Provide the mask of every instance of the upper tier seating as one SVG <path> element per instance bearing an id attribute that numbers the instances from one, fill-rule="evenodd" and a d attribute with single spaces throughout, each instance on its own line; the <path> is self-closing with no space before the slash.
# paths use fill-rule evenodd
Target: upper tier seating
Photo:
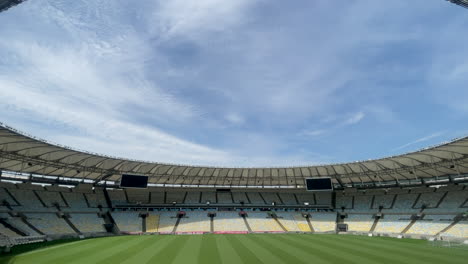
<path id="1" fill-rule="evenodd" d="M 421 209 L 413 209 L 412 207 L 416 200 L 419 195 L 420 194 L 398 194 L 394 205 L 392 209 L 385 209 L 381 211 L 384 212 L 405 212 L 403 213 L 412 212 L 417 212 Z"/>
<path id="2" fill-rule="evenodd" d="M 108 207 L 103 193 L 98 191 L 93 192 L 95 193 L 86 193 L 85 196 L 91 208 L 95 208 L 99 207 L 99 205 L 105 208 Z"/>
<path id="3" fill-rule="evenodd" d="M 278 196 L 277 193 L 273 193 L 265 192 L 264 193 L 260 193 L 260 194 L 263 198 L 265 200 L 266 204 L 270 205 L 274 203 L 277 205 L 280 204 L 282 204 L 281 201 Z"/>
<path id="4" fill-rule="evenodd" d="M 201 202 L 202 204 L 206 204 L 208 202 L 213 203 L 211 204 L 217 203 L 216 193 L 214 192 L 202 192 Z"/>
<path id="5" fill-rule="evenodd" d="M 440 200 L 441 200 L 445 193 L 441 192 L 432 192 L 430 193 L 422 193 L 415 206 L 415 208 L 420 208 L 424 205 L 428 208 L 433 208 L 437 206 Z"/>
<path id="6" fill-rule="evenodd" d="M 301 194 L 296 194 L 296 196 L 298 200 L 300 205 L 304 205 L 304 203 L 308 203 L 312 205 L 312 204 L 316 204 L 314 194 L 312 193 L 299 193 Z"/>
<path id="7" fill-rule="evenodd" d="M 257 204 L 257 205 L 261 204 L 265 204 L 265 202 L 262 197 L 261 197 L 259 193 L 255 192 L 249 192 L 245 194 L 247 195 L 249 199 L 251 204 Z"/>
<path id="8" fill-rule="evenodd" d="M 143 204 L 148 204 L 149 200 L 149 194 L 148 190 L 136 189 L 126 189 L 125 191 L 127 194 L 128 198 L 128 202 L 134 204 L 140 203 Z"/>
<path id="9" fill-rule="evenodd" d="M 65 202 L 62 198 L 59 192 L 51 191 L 36 191 L 37 194 L 45 205 L 48 207 L 55 207 L 55 204 L 57 204 L 61 207 L 65 207 L 67 206 Z"/>
<path id="10" fill-rule="evenodd" d="M 373 206 L 374 209 L 379 209 L 379 208 L 381 205 L 383 209 L 390 209 L 395 198 L 395 194 L 388 194 L 386 195 L 375 195 Z"/>
<path id="11" fill-rule="evenodd" d="M 464 190 L 466 191 L 451 191 L 447 193 L 447 194 L 438 207 L 439 208 L 428 208 L 423 211 L 427 212 L 444 212 L 442 213 L 459 212 L 464 210 L 460 208 L 463 204 L 468 198 L 468 190 Z"/>
<path id="12" fill-rule="evenodd" d="M 373 196 L 371 195 L 359 195 L 354 197 L 354 207 L 352 210 L 348 210 L 346 211 L 363 212 L 368 212 L 371 208 L 371 202 L 373 198 Z"/>
<path id="13" fill-rule="evenodd" d="M 10 192 L 16 199 L 20 204 L 21 205 L 21 209 L 25 211 L 49 211 L 49 208 L 43 206 L 43 205 L 36 195 L 33 190 L 21 189 L 11 189 Z"/>
<path id="14" fill-rule="evenodd" d="M 332 193 L 330 192 L 317 192 L 316 194 L 315 192 L 316 204 L 319 205 L 327 205 L 327 206 L 331 205 L 332 198 L 331 200 Z"/>
<path id="15" fill-rule="evenodd" d="M 61 208 L 62 210 L 67 211 L 97 211 L 97 209 L 88 207 L 85 197 L 83 193 L 67 192 L 69 193 L 62 193 L 63 196 L 66 202 L 69 206 L 70 207 L 65 208 Z"/>
<path id="16" fill-rule="evenodd" d="M 166 202 L 167 204 L 171 204 L 174 202 L 176 202 L 178 204 L 179 204 L 183 203 L 186 192 L 166 192 Z"/>
<path id="17" fill-rule="evenodd" d="M 233 196 L 234 203 L 239 204 L 242 202 L 246 203 L 244 204 L 248 204 L 250 203 L 245 193 L 246 192 L 232 192 L 232 196 Z"/>
<path id="18" fill-rule="evenodd" d="M 201 202 L 201 192 L 196 192 L 190 191 L 186 193 L 188 194 L 187 195 L 184 202 L 186 204 L 200 204 Z"/>
<path id="19" fill-rule="evenodd" d="M 164 198 L 165 200 L 165 192 L 161 191 L 156 191 L 158 192 L 151 192 L 151 198 L 150 203 L 153 204 L 163 204 L 165 203 Z"/>
<path id="20" fill-rule="evenodd" d="M 295 197 L 294 194 L 290 193 L 278 193 L 278 194 L 284 205 L 297 205 L 297 202 Z"/>
<path id="21" fill-rule="evenodd" d="M 108 190 L 109 197 L 111 200 L 113 205 L 123 205 L 128 204 L 128 203 L 125 192 L 124 190 Z"/>
<path id="22" fill-rule="evenodd" d="M 14 206 L 18 205 L 14 200 L 8 193 L 4 188 L 0 187 L 0 204 L 2 204 L 4 200 L 5 201 L 10 205 Z"/>
<path id="23" fill-rule="evenodd" d="M 336 208 L 339 209 L 343 208 L 343 207 L 347 209 L 352 209 L 353 207 L 353 200 L 354 196 L 346 195 L 341 194 L 343 193 L 337 193 L 336 198 Z"/>
<path id="24" fill-rule="evenodd" d="M 233 200 L 232 195 L 230 192 L 218 192 L 217 195 L 217 199 L 219 204 L 233 204 Z"/>

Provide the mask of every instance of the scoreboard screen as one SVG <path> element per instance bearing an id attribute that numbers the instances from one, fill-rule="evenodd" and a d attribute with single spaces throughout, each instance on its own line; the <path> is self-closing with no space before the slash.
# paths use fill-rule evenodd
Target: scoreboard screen
<path id="1" fill-rule="evenodd" d="M 148 181 L 148 177 L 147 176 L 131 175 L 127 174 L 123 174 L 121 178 L 120 187 L 125 188 L 147 188 Z"/>
<path id="2" fill-rule="evenodd" d="M 307 179 L 306 180 L 306 187 L 307 191 L 332 191 L 333 189 L 331 178 L 309 178 Z"/>

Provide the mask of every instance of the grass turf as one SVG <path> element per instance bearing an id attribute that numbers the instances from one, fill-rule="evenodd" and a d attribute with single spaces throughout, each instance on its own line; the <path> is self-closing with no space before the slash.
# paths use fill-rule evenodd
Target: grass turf
<path id="1" fill-rule="evenodd" d="M 24 252 L 29 248 L 13 248 L 13 252 L 9 255 L 0 256 L 0 263 L 13 263 L 17 264 L 30 263 L 38 264 L 47 263 L 109 263 L 113 264 L 124 263 L 230 263 L 390 263 L 467 263 L 468 255 L 468 249 L 434 247 L 428 242 L 423 240 L 397 239 L 377 237 L 333 235 L 293 234 L 251 234 L 247 235 L 173 235 L 123 236 L 93 239 L 63 243 L 38 244 L 34 246 L 24 245 L 36 250 Z"/>

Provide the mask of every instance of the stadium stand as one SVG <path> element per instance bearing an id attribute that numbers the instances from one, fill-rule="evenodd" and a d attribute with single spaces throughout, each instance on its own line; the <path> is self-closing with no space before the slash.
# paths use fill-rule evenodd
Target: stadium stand
<path id="1" fill-rule="evenodd" d="M 165 202 L 165 192 L 157 191 L 159 192 L 151 192 L 150 195 L 151 196 L 150 201 L 151 204 L 164 204 Z"/>
<path id="2" fill-rule="evenodd" d="M 71 213 L 69 219 L 80 232 L 85 233 L 106 232 L 104 225 L 105 223 L 103 219 L 98 217 L 99 216 L 95 213 Z"/>
<path id="3" fill-rule="evenodd" d="M 388 233 L 399 234 L 410 224 L 411 220 L 411 215 L 391 214 L 384 214 L 383 218 L 379 220 L 379 221 L 374 232 L 379 233 Z"/>
<path id="4" fill-rule="evenodd" d="M 253 232 L 281 232 L 283 231 L 281 227 L 273 218 L 269 217 L 268 216 L 265 212 L 249 212 L 248 215 L 247 220 Z"/>
<path id="5" fill-rule="evenodd" d="M 336 230 L 336 214 L 334 213 L 313 213 L 310 220 L 313 227 L 316 232 L 332 232 Z"/>
<path id="6" fill-rule="evenodd" d="M 174 211 L 170 212 L 161 212 L 159 216 L 159 222 L 158 231 L 162 233 L 169 233 L 173 232 L 174 228 L 176 224 L 177 220 L 176 212 L 172 212 Z"/>
<path id="7" fill-rule="evenodd" d="M 184 203 L 187 204 L 200 204 L 201 202 L 201 192 L 197 192 L 189 191 L 191 192 L 187 192 L 187 194 Z"/>
<path id="8" fill-rule="evenodd" d="M 117 226 L 121 232 L 142 232 L 142 218 L 139 217 L 140 213 L 136 212 L 112 212 L 112 216 Z"/>
<path id="9" fill-rule="evenodd" d="M 148 204 L 149 200 L 149 193 L 147 190 L 137 189 L 128 189 L 124 192 L 126 192 L 128 198 L 128 202 L 130 203 L 139 204 L 137 203 L 144 204 Z"/>
<path id="10" fill-rule="evenodd" d="M 407 231 L 407 235 L 408 234 L 428 235 L 433 236 L 437 234 L 445 228 L 449 226 L 453 221 L 454 216 L 442 215 L 426 215 L 420 220 L 416 221 L 414 225 Z"/>
<path id="11" fill-rule="evenodd" d="M 348 214 L 348 217 L 345 219 L 345 223 L 348 224 L 348 229 L 349 231 L 368 232 L 370 231 L 372 226 L 374 222 L 374 219 L 372 218 L 372 214 Z"/>
<path id="12" fill-rule="evenodd" d="M 244 222 L 244 220 L 239 216 L 238 212 L 217 212 L 217 214 L 215 218 L 214 219 L 214 231 L 217 232 L 225 232 L 242 231 L 246 232 L 248 231 L 247 227 Z"/>
<path id="13" fill-rule="evenodd" d="M 233 200 L 232 196 L 230 192 L 218 192 L 217 195 L 217 200 L 219 204 L 233 204 Z"/>
<path id="14" fill-rule="evenodd" d="M 179 226 L 178 224 L 177 232 L 210 232 L 210 223 L 209 218 L 206 211 L 204 211 L 198 212 L 194 211 L 192 212 L 188 212 L 186 216 L 186 217 L 180 219 Z"/>
<path id="15" fill-rule="evenodd" d="M 297 205 L 298 203 L 293 193 L 279 193 L 278 196 L 279 196 L 281 200 L 284 205 Z"/>
<path id="16" fill-rule="evenodd" d="M 28 222 L 29 222 L 44 233 L 50 235 L 73 234 L 75 234 L 74 230 L 66 223 L 63 218 L 59 218 L 55 213 L 27 213 Z"/>
<path id="17" fill-rule="evenodd" d="M 245 193 L 246 192 L 232 192 L 233 199 L 234 203 L 238 204 L 242 203 L 249 204 L 251 203 L 249 199 L 247 197 Z"/>
<path id="18" fill-rule="evenodd" d="M 158 232 L 159 222 L 159 215 L 154 214 L 150 213 L 146 218 L 146 232 L 152 233 L 154 232 Z"/>
<path id="19" fill-rule="evenodd" d="M 171 204 L 175 202 L 175 203 L 179 204 L 183 203 L 186 192 L 166 192 L 166 203 Z"/>
<path id="20" fill-rule="evenodd" d="M 468 238 L 468 220 L 462 220 L 445 232 L 441 233 L 442 236 L 455 237 L 464 238 Z"/>

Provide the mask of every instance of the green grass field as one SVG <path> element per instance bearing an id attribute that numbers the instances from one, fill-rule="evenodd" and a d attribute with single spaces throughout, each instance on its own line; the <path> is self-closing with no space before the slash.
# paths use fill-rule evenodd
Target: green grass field
<path id="1" fill-rule="evenodd" d="M 131 264 L 154 263 L 291 263 L 422 263 L 468 263 L 468 250 L 457 248 L 444 248 L 431 246 L 429 242 L 424 240 L 398 239 L 375 237 L 337 235 L 284 234 L 251 234 L 247 235 L 170 235 L 124 236 L 83 240 L 51 245 L 22 253 L 17 250 L 11 254 L 0 257 L 0 262 L 20 264 L 27 263 L 42 264 L 69 263 L 108 263 L 112 264 L 125 263 Z"/>

